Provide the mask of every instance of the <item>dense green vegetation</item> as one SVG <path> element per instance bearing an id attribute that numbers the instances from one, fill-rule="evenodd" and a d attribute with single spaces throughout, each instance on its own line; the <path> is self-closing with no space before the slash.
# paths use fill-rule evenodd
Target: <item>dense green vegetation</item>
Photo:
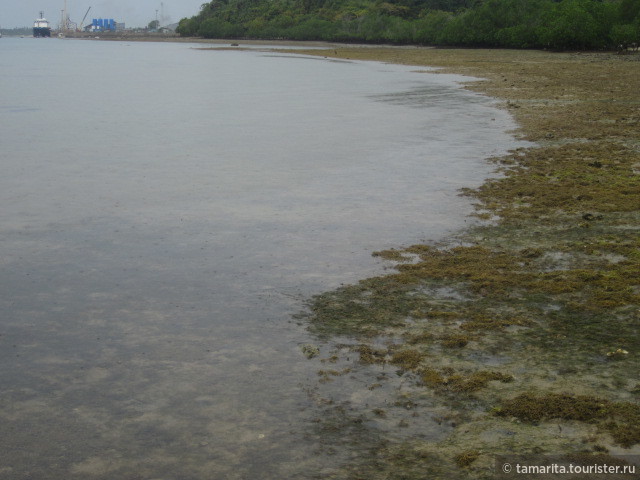
<path id="1" fill-rule="evenodd" d="M 4 36 L 23 36 L 32 35 L 33 31 L 34 30 L 30 27 L 24 27 L 20 28 L 14 28 L 8 29 L 4 28 L 0 28 L 0 34 Z"/>
<path id="2" fill-rule="evenodd" d="M 179 21 L 178 33 L 184 36 L 199 36 L 207 38 L 251 38 L 331 41 L 490 47 L 573 49 L 592 49 L 613 48 L 622 43 L 638 42 L 640 38 L 640 0 L 213 0 L 202 5 L 199 15 Z"/>

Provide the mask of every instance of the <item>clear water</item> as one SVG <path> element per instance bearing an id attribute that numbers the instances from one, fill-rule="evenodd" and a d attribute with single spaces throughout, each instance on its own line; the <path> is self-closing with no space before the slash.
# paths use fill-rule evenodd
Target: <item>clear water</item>
<path id="1" fill-rule="evenodd" d="M 514 126 L 487 98 L 460 89 L 457 77 L 419 72 L 412 68 L 372 63 L 342 62 L 257 51 L 202 51 L 191 45 L 4 38 L 0 42 L 0 361 L 0 477 L 7 479 L 303 479 L 327 476 L 341 457 L 324 455 L 314 430 L 315 403 L 308 393 L 317 380 L 318 364 L 303 357 L 299 346 L 316 341 L 292 318 L 308 296 L 382 271 L 370 251 L 437 238 L 464 226 L 471 206 L 455 190 L 479 184 L 491 171 L 482 159 L 517 145 L 505 132 Z"/>

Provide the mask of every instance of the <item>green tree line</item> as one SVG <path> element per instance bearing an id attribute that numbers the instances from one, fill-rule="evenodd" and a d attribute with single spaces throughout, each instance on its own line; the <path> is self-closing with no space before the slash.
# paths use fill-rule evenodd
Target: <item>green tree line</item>
<path id="1" fill-rule="evenodd" d="M 200 12 L 194 17 L 181 19 L 177 32 L 183 36 L 198 36 L 208 38 L 251 38 L 436 45 L 445 46 L 574 49 L 604 49 L 640 41 L 640 0 L 213 0 L 202 5 Z"/>

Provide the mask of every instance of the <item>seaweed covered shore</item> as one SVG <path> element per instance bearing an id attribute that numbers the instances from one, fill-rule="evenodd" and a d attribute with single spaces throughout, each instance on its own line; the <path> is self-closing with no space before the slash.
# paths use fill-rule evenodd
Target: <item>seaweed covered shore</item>
<path id="1" fill-rule="evenodd" d="M 494 456 L 508 454 L 577 455 L 587 458 L 613 460 L 613 455 L 640 454 L 640 197 L 640 54 L 558 53 L 535 51 L 352 47 L 294 53 L 435 67 L 441 70 L 481 78 L 465 87 L 495 97 L 513 114 L 520 127 L 516 135 L 535 144 L 491 160 L 500 174 L 479 188 L 460 192 L 475 199 L 475 215 L 484 221 L 439 245 L 416 245 L 373 253 L 393 265 L 393 273 L 361 281 L 312 298 L 307 319 L 312 330 L 332 347 L 306 350 L 321 365 L 320 382 L 340 382 L 341 388 L 377 392 L 377 401 L 343 402 L 315 393 L 325 412 L 318 420 L 318 434 L 334 439 L 333 450 L 360 445 L 361 453 L 335 472 L 335 478 L 494 478 Z M 394 429 L 409 431 L 416 434 L 394 435 Z"/>

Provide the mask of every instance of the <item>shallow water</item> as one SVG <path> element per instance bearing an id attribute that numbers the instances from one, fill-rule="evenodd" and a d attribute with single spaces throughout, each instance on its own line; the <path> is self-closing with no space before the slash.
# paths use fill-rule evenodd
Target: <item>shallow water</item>
<path id="1" fill-rule="evenodd" d="M 39 478 L 269 479 L 322 477 L 350 453 L 327 455 L 312 423 L 318 414 L 313 392 L 318 365 L 302 356 L 300 345 L 317 342 L 293 318 L 309 295 L 382 271 L 370 251 L 426 240 L 437 240 L 465 225 L 471 205 L 455 192 L 460 187 L 477 185 L 492 172 L 482 159 L 518 145 L 506 132 L 514 124 L 486 98 L 460 89 L 454 76 L 416 72 L 413 68 L 372 63 L 342 62 L 253 51 L 202 51 L 190 45 L 3 38 L 0 47 L 1 272 L 0 277 L 0 474 L 6 479 Z"/>

